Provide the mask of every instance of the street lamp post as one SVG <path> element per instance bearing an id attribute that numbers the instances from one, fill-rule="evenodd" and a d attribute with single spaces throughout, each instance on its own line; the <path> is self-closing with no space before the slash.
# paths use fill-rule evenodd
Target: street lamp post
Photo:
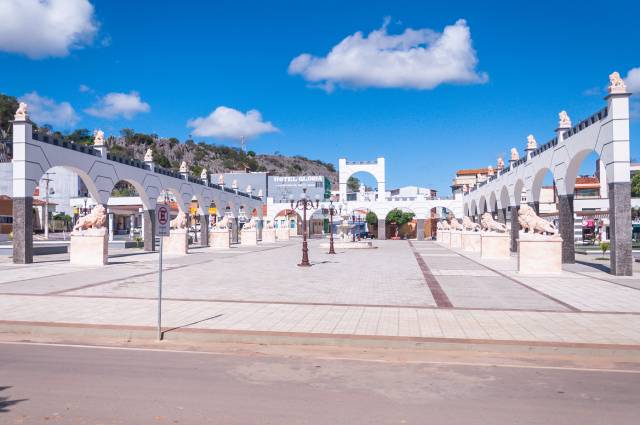
<path id="1" fill-rule="evenodd" d="M 330 220 L 329 225 L 330 239 L 329 254 L 335 254 L 334 246 L 333 229 L 333 217 L 336 213 L 337 212 L 333 205 L 334 200 L 332 196 L 329 200 L 330 205 L 329 206 L 329 210 Z"/>
<path id="2" fill-rule="evenodd" d="M 297 265 L 303 267 L 308 267 L 312 265 L 309 262 L 308 256 L 307 233 L 307 209 L 310 209 L 314 207 L 314 201 L 307 199 L 306 188 L 303 188 L 303 193 L 301 199 L 294 201 L 292 195 L 290 199 L 291 208 L 292 210 L 299 209 L 303 211 L 303 236 L 302 257 L 302 261 Z M 315 208 L 318 208 L 319 204 L 319 195 L 317 195 L 315 202 Z"/>

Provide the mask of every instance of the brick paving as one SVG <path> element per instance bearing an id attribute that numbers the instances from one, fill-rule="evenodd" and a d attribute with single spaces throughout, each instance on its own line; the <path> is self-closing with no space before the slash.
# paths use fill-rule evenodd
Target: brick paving
<path id="1" fill-rule="evenodd" d="M 516 259 L 483 261 L 477 255 L 446 249 L 434 242 L 378 241 L 374 250 L 346 250 L 332 256 L 322 252 L 316 239 L 310 242 L 311 268 L 299 268 L 300 241 L 294 240 L 287 243 L 254 247 L 236 247 L 228 251 L 200 249 L 185 257 L 169 257 L 165 260 L 163 317 L 166 328 L 185 327 L 216 330 L 397 337 L 440 338 L 475 340 L 640 345 L 640 290 L 626 284 L 634 280 L 617 279 L 588 265 L 569 266 L 560 276 L 523 277 L 516 272 Z M 62 257 L 51 257 L 53 261 L 25 266 L 14 265 L 0 259 L 0 321 L 72 323 L 98 325 L 154 326 L 156 316 L 157 255 L 128 251 L 119 252 L 105 268 L 83 268 L 72 266 Z"/>

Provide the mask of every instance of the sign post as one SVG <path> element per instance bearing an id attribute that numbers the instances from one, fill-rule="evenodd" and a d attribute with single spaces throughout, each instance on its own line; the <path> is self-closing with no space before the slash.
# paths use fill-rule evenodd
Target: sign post
<path id="1" fill-rule="evenodd" d="M 169 236 L 170 232 L 170 216 L 168 207 L 165 205 L 158 205 L 156 208 L 156 234 L 160 237 L 159 252 L 159 262 L 158 285 L 158 306 L 157 329 L 158 341 L 162 340 L 161 320 L 162 304 L 162 270 L 163 248 L 163 236 Z"/>

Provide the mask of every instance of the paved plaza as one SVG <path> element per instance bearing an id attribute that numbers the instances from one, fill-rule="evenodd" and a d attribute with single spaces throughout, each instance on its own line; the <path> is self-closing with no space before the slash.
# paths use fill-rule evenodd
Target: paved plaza
<path id="1" fill-rule="evenodd" d="M 199 329 L 211 331 L 325 335 L 362 337 L 415 338 L 495 342 L 639 345 L 640 341 L 640 280 L 636 277 L 613 277 L 590 263 L 585 256 L 558 275 L 522 276 L 517 273 L 516 259 L 486 261 L 473 254 L 448 249 L 432 241 L 375 241 L 376 249 L 339 250 L 337 255 L 327 255 L 318 240 L 310 240 L 311 268 L 296 267 L 300 254 L 300 239 L 254 247 L 235 246 L 230 250 L 192 249 L 188 256 L 165 258 L 163 320 L 166 329 Z M 89 325 L 154 326 L 156 322 L 157 255 L 129 249 L 114 254 L 105 268 L 74 267 L 62 256 L 45 256 L 33 265 L 13 265 L 6 259 L 0 260 L 0 321 L 5 324 L 19 322 L 35 324 L 51 323 Z"/>

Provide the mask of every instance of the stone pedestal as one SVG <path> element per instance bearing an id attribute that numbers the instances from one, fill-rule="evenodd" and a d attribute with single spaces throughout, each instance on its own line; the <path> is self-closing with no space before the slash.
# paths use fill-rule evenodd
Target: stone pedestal
<path id="1" fill-rule="evenodd" d="M 188 236 L 187 229 L 170 229 L 170 236 L 163 237 L 163 253 L 167 255 L 184 255 L 188 254 Z"/>
<path id="2" fill-rule="evenodd" d="M 437 229 L 436 234 L 436 242 L 442 242 L 442 231 L 441 229 Z"/>
<path id="3" fill-rule="evenodd" d="M 450 248 L 455 249 L 461 249 L 462 247 L 462 232 L 457 230 L 452 230 L 450 233 Z"/>
<path id="4" fill-rule="evenodd" d="M 562 239 L 559 237 L 548 237 L 528 236 L 520 235 L 518 242 L 518 273 L 525 274 L 558 274 L 562 272 Z"/>
<path id="5" fill-rule="evenodd" d="M 12 228 L 13 234 L 13 262 L 20 264 L 28 264 L 33 263 L 33 214 L 30 212 L 33 211 L 33 197 L 13 197 L 13 224 Z"/>
<path id="6" fill-rule="evenodd" d="M 506 259 L 510 258 L 510 245 L 511 239 L 509 233 L 487 232 L 481 232 L 481 258 L 498 259 Z"/>
<path id="7" fill-rule="evenodd" d="M 416 222 L 417 222 L 416 227 L 416 238 L 419 242 L 420 241 L 424 240 L 425 222 L 425 219 L 417 219 Z"/>
<path id="8" fill-rule="evenodd" d="M 106 227 L 101 229 L 81 231 L 72 233 L 70 239 L 70 263 L 75 265 L 88 266 L 102 266 L 108 264 L 108 237 Z"/>
<path id="9" fill-rule="evenodd" d="M 278 240 L 289 240 L 290 238 L 290 233 L 288 228 L 280 228 L 276 229 L 276 236 Z"/>
<path id="10" fill-rule="evenodd" d="M 257 245 L 257 231 L 254 227 L 254 229 L 242 229 L 240 232 L 240 242 L 242 245 L 255 246 Z"/>
<path id="11" fill-rule="evenodd" d="M 276 229 L 271 228 L 271 229 L 267 228 L 263 228 L 265 229 L 262 229 L 262 243 L 275 243 L 276 241 Z"/>
<path id="12" fill-rule="evenodd" d="M 213 229 L 209 234 L 209 246 L 213 248 L 224 249 L 230 249 L 230 231 L 227 229 L 219 230 Z"/>
<path id="13" fill-rule="evenodd" d="M 442 235 L 441 243 L 446 247 L 450 247 L 451 233 L 452 232 L 448 230 L 444 230 L 440 232 Z"/>
<path id="14" fill-rule="evenodd" d="M 466 251 L 473 252 L 481 252 L 481 234 L 478 232 L 468 231 L 462 232 L 462 249 Z"/>

